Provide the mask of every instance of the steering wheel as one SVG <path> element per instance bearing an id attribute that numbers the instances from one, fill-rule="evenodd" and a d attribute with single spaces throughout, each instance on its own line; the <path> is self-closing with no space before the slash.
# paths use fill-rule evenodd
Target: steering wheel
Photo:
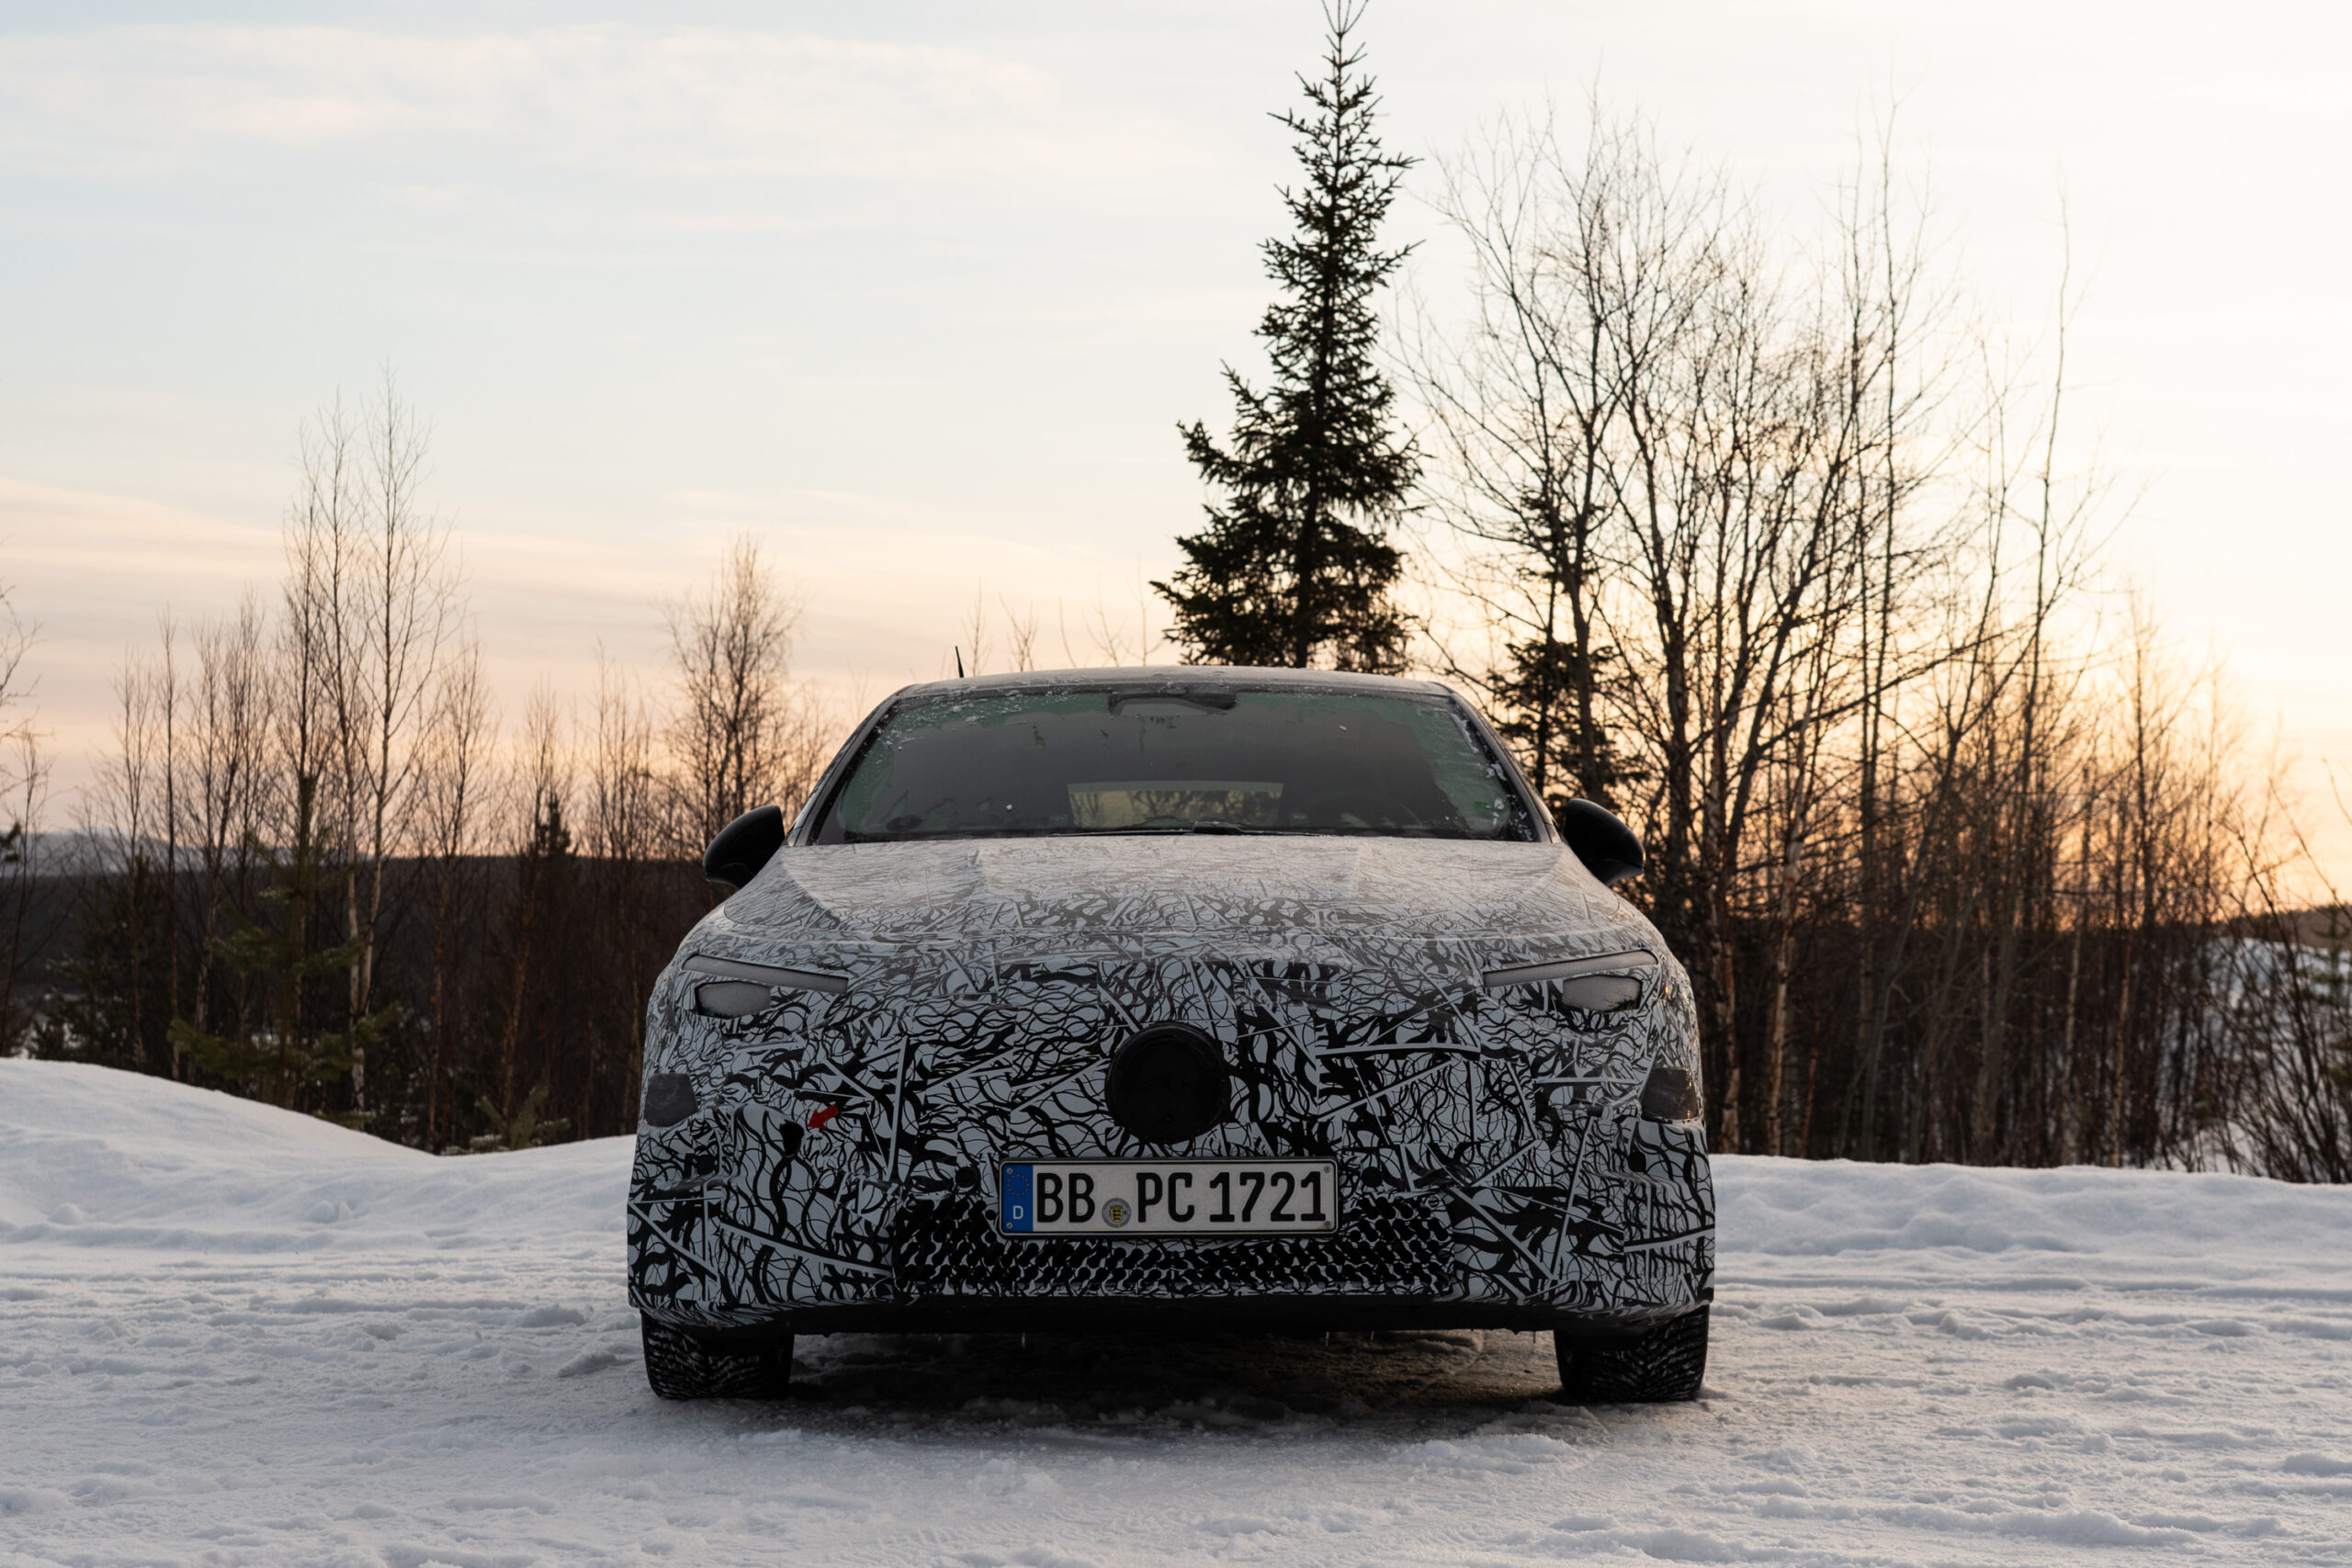
<path id="1" fill-rule="evenodd" d="M 1422 824 L 1418 814 L 1397 798 L 1373 789 L 1340 787 L 1322 791 L 1303 800 L 1295 809 L 1305 811 L 1310 827 L 1345 825 L 1330 819 L 1351 816 L 1363 827 L 1388 826 L 1415 827 Z"/>

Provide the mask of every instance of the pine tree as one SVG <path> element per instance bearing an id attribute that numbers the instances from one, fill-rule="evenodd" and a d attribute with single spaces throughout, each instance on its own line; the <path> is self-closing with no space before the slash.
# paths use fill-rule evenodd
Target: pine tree
<path id="1" fill-rule="evenodd" d="M 1411 158 L 1384 152 L 1374 130 L 1374 84 L 1357 71 L 1363 54 L 1349 40 L 1363 7 L 1343 0 L 1330 10 L 1324 76 L 1298 78 L 1310 109 L 1274 117 L 1295 133 L 1305 184 L 1282 193 L 1296 233 L 1263 245 L 1269 274 L 1283 290 L 1256 330 L 1268 345 L 1273 382 L 1262 394 L 1225 366 L 1237 410 L 1229 445 L 1220 446 L 1199 421 L 1180 428 L 1192 461 L 1223 502 L 1207 504 L 1208 526 L 1178 541 L 1188 564 L 1154 588 L 1175 609 L 1174 638 L 1194 662 L 1306 667 L 1327 659 L 1341 669 L 1388 671 L 1402 667 L 1407 624 L 1389 595 L 1404 559 L 1387 539 L 1419 471 L 1414 447 L 1392 423 L 1394 393 L 1374 359 L 1381 325 L 1372 298 L 1410 250 L 1379 251 L 1376 234 Z"/>
<path id="2" fill-rule="evenodd" d="M 1540 635 L 1507 642 L 1504 666 L 1491 671 L 1487 681 L 1498 710 L 1497 731 L 1517 748 L 1532 783 L 1554 811 L 1575 794 L 1609 806 L 1623 787 L 1642 776 L 1593 714 L 1595 694 L 1607 694 L 1623 673 L 1616 650 L 1605 648 L 1589 652 L 1555 637 Z"/>

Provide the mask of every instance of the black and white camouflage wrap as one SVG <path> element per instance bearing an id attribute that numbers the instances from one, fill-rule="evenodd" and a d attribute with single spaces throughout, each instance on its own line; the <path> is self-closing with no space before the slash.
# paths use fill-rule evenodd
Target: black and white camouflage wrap
<path id="1" fill-rule="evenodd" d="M 673 1127 L 639 1129 L 628 1212 L 631 1296 L 648 1314 L 680 1325 L 843 1327 L 935 1320 L 944 1327 L 983 1303 L 1313 1303 L 1466 1325 L 1635 1324 L 1681 1313 L 1712 1294 L 1713 1201 L 1699 1123 L 1643 1120 L 1640 1090 L 1655 1063 L 1698 1067 L 1689 983 L 1649 924 L 1557 844 L 1361 837 L 1116 836 L 789 846 L 693 931 L 651 999 L 647 1072 L 687 1074 L 700 1109 Z M 1007 1158 L 1329 1156 L 1340 1168 L 1341 1232 L 1335 1237 L 1025 1241 L 995 1235 L 996 1168 Z M 1238 1089 L 1229 1122 L 1176 1150 L 1138 1145 L 1103 1110 L 1107 1059 L 1138 1028 L 1170 1021 L 1193 1024 L 1222 1042 Z M 840 993 L 780 988 L 763 1012 L 721 1020 L 695 1010 L 697 958 L 789 967 L 845 976 Z M 1580 1012 L 1549 982 L 1488 989 L 1481 977 L 1509 966 L 1611 955 L 1606 968 L 1641 980 L 1639 1001 L 1611 1012 Z"/>

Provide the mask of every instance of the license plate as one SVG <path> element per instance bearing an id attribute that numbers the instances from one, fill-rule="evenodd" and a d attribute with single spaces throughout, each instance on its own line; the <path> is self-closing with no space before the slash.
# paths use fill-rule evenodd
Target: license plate
<path id="1" fill-rule="evenodd" d="M 1091 1160 L 1006 1163 L 1000 1171 L 1001 1232 L 1019 1236 L 1260 1235 L 1328 1234 L 1337 1229 L 1336 1165 L 1324 1160 L 1166 1161 Z"/>

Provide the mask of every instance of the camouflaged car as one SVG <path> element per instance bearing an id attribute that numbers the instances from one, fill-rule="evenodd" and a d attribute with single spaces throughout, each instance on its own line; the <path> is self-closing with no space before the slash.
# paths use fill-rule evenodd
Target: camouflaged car
<path id="1" fill-rule="evenodd" d="M 1470 1327 L 1552 1330 L 1571 1396 L 1633 1400 L 1693 1397 L 1704 1367 L 1714 1224 L 1689 982 L 1652 925 L 1610 886 L 1640 867 L 1641 845 L 1613 816 L 1585 801 L 1547 812 L 1480 715 L 1439 683 L 1329 672 L 1193 668 L 1019 673 L 919 684 L 890 696 L 858 728 L 790 825 L 774 807 L 746 814 L 711 843 L 705 870 L 731 892 L 687 937 L 654 989 L 628 1221 L 629 1279 L 654 1391 L 667 1397 L 782 1393 L 795 1334 L 1242 1326 L 1321 1330 Z"/>

